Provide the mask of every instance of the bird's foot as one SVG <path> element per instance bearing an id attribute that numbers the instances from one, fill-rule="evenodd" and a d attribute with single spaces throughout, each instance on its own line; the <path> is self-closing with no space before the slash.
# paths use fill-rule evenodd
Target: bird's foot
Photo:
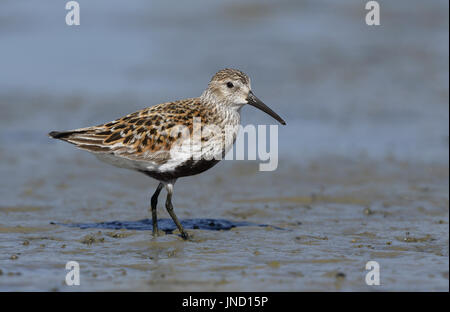
<path id="1" fill-rule="evenodd" d="M 188 240 L 192 238 L 193 237 L 186 232 L 184 230 L 182 233 L 181 231 L 181 236 L 184 240 Z"/>
<path id="2" fill-rule="evenodd" d="M 152 233 L 153 237 L 155 237 L 162 236 L 166 234 L 165 232 L 159 229 L 155 229 L 155 231 L 154 229 Z"/>

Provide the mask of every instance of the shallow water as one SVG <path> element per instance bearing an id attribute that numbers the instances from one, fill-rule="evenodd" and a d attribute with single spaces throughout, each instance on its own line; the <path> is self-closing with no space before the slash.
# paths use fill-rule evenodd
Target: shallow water
<path id="1" fill-rule="evenodd" d="M 93 223 L 59 223 L 51 222 L 51 224 L 62 225 L 83 229 L 97 228 L 101 229 L 130 230 L 153 230 L 152 221 L 151 219 L 142 219 L 144 220 L 130 221 L 116 221 Z M 238 222 L 221 219 L 202 219 L 196 218 L 194 219 L 185 219 L 180 221 L 180 222 L 184 229 L 190 229 L 211 230 L 220 231 L 234 229 L 232 228 L 243 226 L 254 226 L 267 227 L 267 224 L 257 224 L 249 222 Z M 164 219 L 160 218 L 158 221 L 158 229 L 168 234 L 172 234 L 177 228 L 172 219 Z M 278 229 L 282 229 L 277 227 L 272 227 Z"/>
<path id="2" fill-rule="evenodd" d="M 382 27 L 374 29 L 363 24 L 364 9 L 358 1 L 333 2 L 315 1 L 247 2 L 199 3 L 167 8 L 163 2 L 111 1 L 108 8 L 100 1 L 82 2 L 82 26 L 75 31 L 64 24 L 64 8 L 52 1 L 44 1 L 32 12 L 20 1 L 0 2 L 0 217 L 0 290 L 76 291 L 81 290 L 213 290 L 359 291 L 396 290 L 448 290 L 449 243 L 448 28 L 448 1 L 409 4 L 382 2 Z M 288 126 L 279 128 L 279 168 L 273 172 L 258 172 L 258 161 L 224 161 L 202 175 L 179 180 L 175 186 L 174 205 L 177 214 L 194 238 L 183 242 L 163 206 L 163 191 L 159 206 L 160 227 L 168 233 L 153 239 L 148 208 L 150 195 L 158 183 L 138 173 L 114 168 L 67 144 L 47 139 L 46 132 L 97 124 L 159 102 L 198 95 L 214 71 L 229 65 L 249 72 L 255 93 L 288 121 Z M 66 261 L 77 260 L 81 267 L 81 286 L 65 286 Z M 381 286 L 367 286 L 365 264 L 372 259 L 380 263 Z M 271 123 L 270 118 L 247 107 L 243 111 L 243 123 Z"/>

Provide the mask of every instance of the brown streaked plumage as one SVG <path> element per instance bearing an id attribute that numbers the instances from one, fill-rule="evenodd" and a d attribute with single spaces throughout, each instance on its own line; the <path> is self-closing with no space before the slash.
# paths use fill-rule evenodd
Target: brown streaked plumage
<path id="1" fill-rule="evenodd" d="M 211 108 L 198 98 L 193 98 L 172 102 L 164 103 L 132 113 L 116 120 L 100 125 L 63 132 L 51 132 L 49 136 L 72 143 L 78 147 L 94 153 L 107 153 L 119 157 L 147 161 L 156 161 L 163 164 L 170 157 L 169 152 L 177 136 L 172 134 L 174 127 L 181 124 L 187 127 L 192 133 L 193 127 L 193 118 L 196 117 L 213 124 L 222 122 L 219 115 L 215 114 Z"/>
<path id="2" fill-rule="evenodd" d="M 156 208 L 158 195 L 164 185 L 167 190 L 166 208 L 180 231 L 183 238 L 188 237 L 173 211 L 171 200 L 173 191 L 173 186 L 177 178 L 201 173 L 215 165 L 219 161 L 210 155 L 224 154 L 230 149 L 236 138 L 240 117 L 240 110 L 244 104 L 249 104 L 266 112 L 283 124 L 286 122 L 252 94 L 248 76 L 239 70 L 231 69 L 224 69 L 215 74 L 205 90 L 200 97 L 164 103 L 140 110 L 110 122 L 101 125 L 60 132 L 53 131 L 48 134 L 53 138 L 63 140 L 94 154 L 103 160 L 117 166 L 135 170 L 157 179 L 160 183 L 152 197 L 151 206 L 153 225 L 153 235 L 158 234 Z M 195 125 L 199 120 L 203 131 L 203 126 L 214 125 L 221 131 L 201 137 L 200 146 L 200 157 L 195 157 L 184 149 L 174 154 L 174 148 L 185 142 L 194 142 Z M 231 129 L 232 142 L 224 142 L 225 129 Z M 179 130 L 182 125 L 188 134 Z"/>

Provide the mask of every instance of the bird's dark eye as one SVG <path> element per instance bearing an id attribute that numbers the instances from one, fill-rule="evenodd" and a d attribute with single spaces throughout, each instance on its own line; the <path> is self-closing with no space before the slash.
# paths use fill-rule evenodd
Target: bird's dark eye
<path id="1" fill-rule="evenodd" d="M 232 82 L 227 82 L 227 87 L 229 88 L 233 88 L 234 86 Z"/>

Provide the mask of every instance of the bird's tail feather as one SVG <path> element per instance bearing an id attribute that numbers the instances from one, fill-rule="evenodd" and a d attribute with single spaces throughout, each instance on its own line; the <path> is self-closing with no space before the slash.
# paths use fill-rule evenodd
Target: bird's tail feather
<path id="1" fill-rule="evenodd" d="M 108 134 L 98 133 L 99 129 L 85 128 L 80 129 L 65 131 L 53 131 L 48 134 L 51 137 L 55 139 L 59 139 L 75 145 L 79 148 L 90 151 L 95 153 L 104 152 L 111 152 L 111 148 L 103 144 L 104 139 L 106 138 Z"/>
<path id="2" fill-rule="evenodd" d="M 74 134 L 77 133 L 77 134 L 85 132 L 86 131 L 51 131 L 48 135 L 53 138 L 58 139 L 64 139 L 68 138 Z"/>

